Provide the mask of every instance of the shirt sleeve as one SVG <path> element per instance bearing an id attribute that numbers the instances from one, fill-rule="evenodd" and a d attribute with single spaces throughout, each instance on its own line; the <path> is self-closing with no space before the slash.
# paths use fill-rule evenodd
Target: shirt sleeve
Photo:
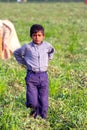
<path id="1" fill-rule="evenodd" d="M 48 57 L 50 61 L 53 57 L 55 51 L 54 47 L 50 44 L 48 44 Z"/>
<path id="2" fill-rule="evenodd" d="M 25 45 L 20 48 L 14 51 L 14 56 L 19 64 L 21 64 L 25 66 L 26 66 L 26 62 L 24 58 L 26 50 L 26 45 Z"/>

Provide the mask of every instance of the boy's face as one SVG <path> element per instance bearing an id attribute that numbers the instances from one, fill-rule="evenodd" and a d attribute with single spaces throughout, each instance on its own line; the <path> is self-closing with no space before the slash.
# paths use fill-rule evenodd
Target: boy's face
<path id="1" fill-rule="evenodd" d="M 40 42 L 42 42 L 44 38 L 44 34 L 40 31 L 36 32 L 38 33 L 33 33 L 31 37 L 34 43 L 38 44 L 38 45 L 42 43 Z"/>

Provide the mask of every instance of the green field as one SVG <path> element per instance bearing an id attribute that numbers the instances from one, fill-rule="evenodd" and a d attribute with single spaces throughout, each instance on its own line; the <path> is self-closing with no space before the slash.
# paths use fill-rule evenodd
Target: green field
<path id="1" fill-rule="evenodd" d="M 49 78 L 49 107 L 47 119 L 46 121 L 42 120 L 39 116 L 36 120 L 29 117 L 30 109 L 27 109 L 25 105 L 25 96 L 26 88 L 24 79 L 26 74 L 26 70 L 18 64 L 13 56 L 9 60 L 5 61 L 0 59 L 0 130 L 87 130 L 87 5 L 82 2 L 77 3 L 71 2 L 63 3 L 47 3 L 49 2 L 41 3 L 27 3 L 20 3 L 22 4 L 14 3 L 0 3 L 0 19 L 7 19 L 11 20 L 14 25 L 16 29 L 17 34 L 21 44 L 22 45 L 31 41 L 29 34 L 29 30 L 31 25 L 36 23 L 41 24 L 44 26 L 46 34 L 45 40 L 49 42 L 54 46 L 56 51 L 53 60 L 49 64 L 48 72 Z"/>

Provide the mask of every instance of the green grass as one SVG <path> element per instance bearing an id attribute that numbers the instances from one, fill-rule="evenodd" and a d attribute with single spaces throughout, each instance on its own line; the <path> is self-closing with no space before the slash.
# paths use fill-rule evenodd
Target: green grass
<path id="1" fill-rule="evenodd" d="M 87 5 L 81 2 L 77 3 L 69 2 L 71 3 L 50 3 L 24 3 L 20 4 L 16 3 L 0 3 L 0 19 L 8 19 L 12 21 L 16 29 L 17 34 L 21 44 L 22 45 L 31 41 L 29 34 L 29 30 L 31 25 L 37 23 L 41 24 L 44 26 L 46 34 L 45 40 L 51 43 L 55 48 L 56 52 L 52 61 L 50 61 L 49 66 L 48 72 L 49 78 L 49 107 L 47 119 L 48 120 L 44 121 L 39 117 L 35 120 L 29 117 L 30 109 L 27 109 L 25 105 L 25 95 L 26 91 L 24 78 L 26 74 L 26 70 L 21 66 L 17 63 L 13 56 L 11 59 L 6 61 L 0 60 L 0 130 L 46 130 L 44 129 L 51 130 L 87 130 Z"/>

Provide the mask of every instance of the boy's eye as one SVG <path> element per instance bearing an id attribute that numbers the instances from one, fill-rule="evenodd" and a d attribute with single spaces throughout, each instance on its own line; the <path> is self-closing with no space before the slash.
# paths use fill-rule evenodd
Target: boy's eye
<path id="1" fill-rule="evenodd" d="M 37 35 L 40 37 L 42 35 Z"/>
<path id="2" fill-rule="evenodd" d="M 32 36 L 39 36 L 40 37 L 42 35 L 35 35 L 35 34 Z"/>

